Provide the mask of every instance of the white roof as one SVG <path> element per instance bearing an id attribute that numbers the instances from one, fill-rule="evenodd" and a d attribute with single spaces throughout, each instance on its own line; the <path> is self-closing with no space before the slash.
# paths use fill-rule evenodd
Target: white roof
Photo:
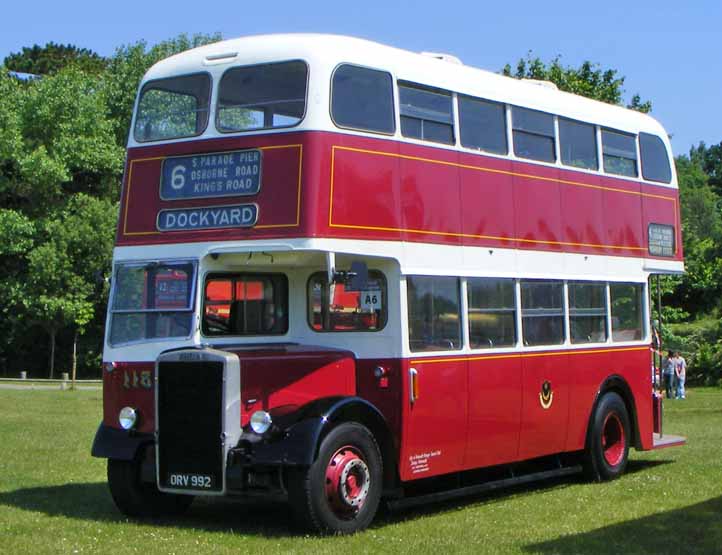
<path id="1" fill-rule="evenodd" d="M 306 60 L 314 72 L 329 75 L 338 64 L 348 62 L 389 71 L 398 79 L 411 81 L 456 92 L 535 109 L 629 132 L 646 132 L 661 136 L 666 142 L 667 136 L 661 125 L 647 114 L 545 87 L 488 71 L 446 61 L 362 39 L 335 35 L 313 34 L 275 34 L 252 36 L 223 41 L 193 49 L 170 57 L 157 63 L 147 73 L 143 81 L 202 71 L 220 74 L 231 66 L 295 59 Z"/>

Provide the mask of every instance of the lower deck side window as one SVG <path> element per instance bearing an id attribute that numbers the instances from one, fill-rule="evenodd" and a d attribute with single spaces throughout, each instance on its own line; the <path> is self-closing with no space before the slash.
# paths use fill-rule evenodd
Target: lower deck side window
<path id="1" fill-rule="evenodd" d="M 416 276 L 409 276 L 406 281 L 407 285 L 408 319 L 410 347 L 410 351 L 432 351 L 455 350 L 461 348 L 460 302 L 459 287 L 459 279 L 454 277 Z"/>
<path id="2" fill-rule="evenodd" d="M 545 345 L 558 345 L 564 343 L 565 334 L 564 325 L 563 282 L 559 281 L 527 280 L 521 280 L 522 334 L 524 345 L 530 346 Z"/>
<path id="3" fill-rule="evenodd" d="M 593 343 L 606 342 L 608 334 L 607 327 L 606 294 L 606 287 L 604 283 L 586 282 L 568 282 L 569 300 L 570 339 L 573 344 L 580 343 Z"/>
<path id="4" fill-rule="evenodd" d="M 642 339 L 644 334 L 643 317 L 644 312 L 643 305 L 643 284 L 627 283 L 612 283 L 610 287 L 612 327 L 612 340 L 617 341 L 630 341 Z"/>

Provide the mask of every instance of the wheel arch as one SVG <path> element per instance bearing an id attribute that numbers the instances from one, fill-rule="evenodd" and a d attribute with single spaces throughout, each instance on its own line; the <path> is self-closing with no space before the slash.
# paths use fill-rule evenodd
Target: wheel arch
<path id="1" fill-rule="evenodd" d="M 398 483 L 397 461 L 395 444 L 386 419 L 376 406 L 359 397 L 346 397 L 337 400 L 325 408 L 321 416 L 322 428 L 319 433 L 317 442 L 314 448 L 314 461 L 317 456 L 323 440 L 333 428 L 344 422 L 356 422 L 368 428 L 376 441 L 380 451 L 383 466 L 384 484 L 384 489 L 394 488 Z"/>
<path id="2" fill-rule="evenodd" d="M 629 417 L 629 421 L 631 428 L 631 437 L 633 441 L 629 444 L 637 449 L 641 449 L 641 442 L 636 404 L 634 398 L 631 388 L 626 380 L 620 375 L 615 374 L 607 377 L 602 383 L 596 394 L 588 420 L 586 438 L 585 448 L 589 448 L 590 435 L 594 420 L 594 416 L 600 401 L 605 394 L 611 392 L 617 393 L 624 402 Z"/>

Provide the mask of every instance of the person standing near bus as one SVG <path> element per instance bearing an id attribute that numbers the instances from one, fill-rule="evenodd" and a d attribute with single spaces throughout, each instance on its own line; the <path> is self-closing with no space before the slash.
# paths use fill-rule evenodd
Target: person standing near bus
<path id="1" fill-rule="evenodd" d="M 685 399 L 685 394 L 686 366 L 686 362 L 679 352 L 675 352 L 675 355 L 673 361 L 676 380 L 676 399 Z"/>
<path id="2" fill-rule="evenodd" d="M 675 372 L 674 353 L 670 350 L 662 361 L 662 370 L 665 387 L 666 397 L 671 400 L 675 394 L 675 379 L 676 375 Z"/>

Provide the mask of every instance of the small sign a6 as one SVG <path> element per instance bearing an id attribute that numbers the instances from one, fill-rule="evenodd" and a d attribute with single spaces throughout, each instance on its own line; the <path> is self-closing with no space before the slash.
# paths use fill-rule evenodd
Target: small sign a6
<path id="1" fill-rule="evenodd" d="M 382 296 L 380 290 L 373 290 L 371 291 L 362 291 L 360 294 L 361 308 L 365 310 L 381 310 L 382 306 Z"/>

